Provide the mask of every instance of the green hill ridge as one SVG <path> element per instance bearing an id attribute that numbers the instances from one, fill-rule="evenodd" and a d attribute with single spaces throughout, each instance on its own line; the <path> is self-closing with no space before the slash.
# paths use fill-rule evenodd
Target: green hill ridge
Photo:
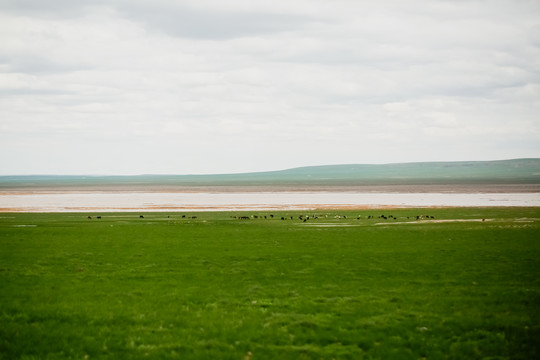
<path id="1" fill-rule="evenodd" d="M 310 166 L 277 171 L 231 174 L 197 175 L 145 175 L 125 176 L 57 175 L 0 176 L 0 188 L 64 187 L 83 186 L 97 187 L 102 186 L 143 186 L 147 185 L 180 186 L 224 186 L 247 185 L 275 186 L 288 185 L 371 185 L 436 184 L 540 184 L 540 158 L 491 161 L 426 162 L 383 164 L 357 164 Z"/>

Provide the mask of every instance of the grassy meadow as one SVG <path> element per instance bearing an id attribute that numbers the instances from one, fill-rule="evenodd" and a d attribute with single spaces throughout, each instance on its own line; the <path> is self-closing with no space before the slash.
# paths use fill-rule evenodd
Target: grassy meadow
<path id="1" fill-rule="evenodd" d="M 345 211 L 157 213 L 113 213 L 91 214 L 72 213 L 50 214 L 16 213 L 0 214 L 0 359 L 377 359 L 540 359 L 540 208 L 453 208 Z M 433 215 L 434 219 L 416 221 L 416 215 Z M 312 217 L 304 222 L 297 218 L 300 214 Z"/>

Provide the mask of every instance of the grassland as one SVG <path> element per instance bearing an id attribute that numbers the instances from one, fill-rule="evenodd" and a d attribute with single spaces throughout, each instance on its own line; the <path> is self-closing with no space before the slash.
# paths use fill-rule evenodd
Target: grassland
<path id="1" fill-rule="evenodd" d="M 320 218 L 302 222 L 296 212 L 256 213 L 190 213 L 184 218 L 177 213 L 131 214 L 127 213 L 93 214 L 51 214 L 3 213 L 0 219 L 0 359 L 334 359 L 531 359 L 540 357 L 540 208 L 456 208 L 452 209 L 418 209 L 308 212 Z M 416 220 L 415 215 L 430 214 L 435 220 Z M 398 220 L 377 218 L 382 214 L 395 216 Z M 250 220 L 239 220 L 238 216 L 250 216 Z"/>

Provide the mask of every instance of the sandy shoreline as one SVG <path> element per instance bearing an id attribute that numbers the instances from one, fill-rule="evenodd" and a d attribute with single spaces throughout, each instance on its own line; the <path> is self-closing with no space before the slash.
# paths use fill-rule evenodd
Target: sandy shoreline
<path id="1" fill-rule="evenodd" d="M 39 187 L 35 186 L 23 187 L 0 187 L 0 195 L 26 194 L 71 193 L 188 193 L 248 193 L 271 192 L 340 192 L 377 193 L 458 193 L 462 194 L 475 193 L 540 193 L 540 184 L 452 184 L 448 185 L 420 184 L 412 185 L 310 185 L 306 186 L 288 185 L 260 185 L 188 186 L 166 185 L 116 185 L 94 186 L 73 186 L 67 187 L 53 186 Z"/>

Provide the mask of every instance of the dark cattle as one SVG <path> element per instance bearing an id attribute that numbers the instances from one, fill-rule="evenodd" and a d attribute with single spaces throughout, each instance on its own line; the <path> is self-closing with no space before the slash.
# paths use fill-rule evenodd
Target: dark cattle
<path id="1" fill-rule="evenodd" d="M 86 217 L 89 219 L 92 219 L 92 217 L 90 216 Z"/>
<path id="2" fill-rule="evenodd" d="M 272 214 L 270 214 L 270 217 L 273 218 L 275 216 Z"/>
<path id="3" fill-rule="evenodd" d="M 186 218 L 186 215 L 182 215 L 182 218 Z"/>
<path id="4" fill-rule="evenodd" d="M 97 219 L 101 219 L 101 216 L 97 216 Z"/>
<path id="5" fill-rule="evenodd" d="M 197 219 L 197 216 L 193 216 L 190 218 L 194 219 Z"/>
<path id="6" fill-rule="evenodd" d="M 281 220 L 285 220 L 285 218 L 283 217 L 281 217 Z"/>
<path id="7" fill-rule="evenodd" d="M 142 215 L 140 215 L 140 218 L 144 218 L 144 216 Z"/>

